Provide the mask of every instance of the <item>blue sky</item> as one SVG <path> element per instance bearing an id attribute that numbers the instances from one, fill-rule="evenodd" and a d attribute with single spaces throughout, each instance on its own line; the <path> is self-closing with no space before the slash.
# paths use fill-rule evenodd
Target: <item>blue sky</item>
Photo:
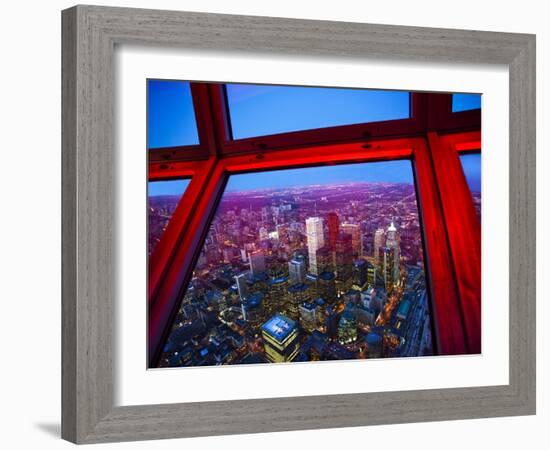
<path id="1" fill-rule="evenodd" d="M 156 181 L 148 181 L 148 196 L 150 197 L 168 195 L 182 195 L 185 191 L 190 182 L 190 179 L 180 179 L 176 180 Z"/>
<path id="2" fill-rule="evenodd" d="M 410 92 L 356 89 L 228 84 L 227 93 L 234 138 L 240 138 L 330 126 L 405 118 L 410 116 Z M 413 183 L 410 161 L 384 162 L 285 170 L 231 176 L 226 189 L 232 191 L 351 182 L 380 182 Z M 189 82 L 164 80 L 148 80 L 148 148 L 198 144 L 198 136 Z M 149 182 L 149 196 L 180 195 L 187 188 L 188 180 Z M 463 155 L 461 159 L 471 190 L 481 190 L 480 155 Z M 453 94 L 453 111 L 459 111 L 481 107 L 481 94 Z"/>
<path id="3" fill-rule="evenodd" d="M 410 92 L 392 91 L 311 87 L 226 84 L 233 136 L 236 139 L 294 131 L 395 119 L 410 118 Z"/>
<path id="4" fill-rule="evenodd" d="M 148 148 L 155 148 L 198 144 L 199 142 L 189 82 L 164 80 L 148 80 L 148 128 L 147 132 Z"/>
<path id="5" fill-rule="evenodd" d="M 465 154 L 460 156 L 460 158 L 467 181 L 471 191 L 477 192 L 481 192 L 481 154 L 477 153 L 478 154 Z"/>
<path id="6" fill-rule="evenodd" d="M 457 112 L 481 108 L 481 94 L 453 94 L 452 99 L 452 111 Z"/>
<path id="7" fill-rule="evenodd" d="M 226 191 L 230 192 L 263 189 L 278 189 L 290 187 L 305 186 L 320 184 L 334 184 L 350 182 L 374 182 L 413 183 L 413 178 L 411 162 L 407 160 L 397 161 L 379 162 L 316 167 L 295 169 L 289 169 L 256 173 L 232 175 L 227 184 Z"/>

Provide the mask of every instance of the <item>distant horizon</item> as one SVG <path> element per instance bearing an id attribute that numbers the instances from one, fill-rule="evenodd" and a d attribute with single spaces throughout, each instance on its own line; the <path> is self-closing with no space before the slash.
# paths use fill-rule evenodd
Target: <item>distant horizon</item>
<path id="1" fill-rule="evenodd" d="M 323 184 L 296 185 L 284 187 L 258 188 L 254 188 L 238 190 L 225 191 L 225 194 L 238 194 L 242 192 L 255 192 L 272 191 L 288 189 L 295 188 L 304 188 L 310 186 L 329 187 L 327 186 L 342 185 L 369 184 L 403 184 L 410 185 L 413 183 L 406 182 L 368 181 L 355 181 L 353 182 L 346 182 Z M 165 197 L 180 196 L 184 192 L 161 192 L 149 193 L 149 197 Z M 151 183 L 155 183 L 154 181 Z"/>
<path id="2" fill-rule="evenodd" d="M 317 185 L 327 185 L 350 183 L 377 183 L 414 184 L 411 160 L 391 160 L 393 161 L 359 163 L 275 170 L 242 174 L 231 175 L 228 181 L 225 192 L 283 189 L 294 187 L 303 187 Z"/>
<path id="3" fill-rule="evenodd" d="M 226 194 L 237 194 L 243 192 L 251 192 L 274 191 L 283 190 L 287 189 L 291 189 L 306 188 L 311 186 L 320 187 L 327 187 L 337 185 L 345 185 L 368 184 L 402 184 L 411 185 L 412 183 L 407 182 L 403 182 L 369 181 L 355 181 L 351 182 L 340 182 L 316 184 L 296 185 L 290 185 L 286 187 L 259 188 L 252 188 L 248 189 L 236 190 L 225 191 Z"/>

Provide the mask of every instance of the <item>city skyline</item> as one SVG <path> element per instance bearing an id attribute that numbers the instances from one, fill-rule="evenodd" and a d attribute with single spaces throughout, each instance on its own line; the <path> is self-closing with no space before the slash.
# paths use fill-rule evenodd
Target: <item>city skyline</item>
<path id="1" fill-rule="evenodd" d="M 192 178 L 148 181 L 148 254 L 155 269 L 172 269 L 172 249 L 158 245 L 168 227 L 174 242 L 188 244 L 186 219 L 195 213 L 201 193 L 208 196 L 208 220 L 191 233 L 192 269 L 185 277 L 186 286 L 178 285 L 176 302 L 159 329 L 163 337 L 155 335 L 151 368 L 206 366 L 428 356 L 449 351 L 436 346 L 432 327 L 441 317 L 433 317 L 425 265 L 432 263 L 429 273 L 438 273 L 429 210 L 437 207 L 426 201 L 426 183 L 433 175 L 428 168 L 415 180 L 415 151 L 409 159 L 329 164 L 310 167 L 291 167 L 302 163 L 299 152 L 289 152 L 288 167 L 249 172 L 250 164 L 237 162 L 218 192 L 212 196 L 208 179 L 200 181 L 188 206 L 184 194 Z M 447 115 L 449 106 L 455 117 L 475 118 L 478 114 L 461 112 L 482 108 L 480 94 L 438 96 L 443 102 L 422 102 L 423 96 L 411 96 L 411 92 L 317 87 L 225 84 L 213 87 L 226 101 L 209 105 L 227 114 L 225 135 L 243 153 L 250 142 L 262 148 L 262 136 L 291 132 L 293 139 L 317 134 L 300 131 L 336 127 L 382 121 L 394 121 L 389 128 L 410 124 L 415 102 L 414 115 L 428 113 L 426 107 Z M 154 153 L 159 147 L 174 147 L 157 154 L 169 162 L 158 167 L 170 168 L 172 156 L 176 164 L 186 166 L 186 151 L 193 146 L 190 158 L 211 156 L 213 163 L 227 155 L 213 155 L 202 140 L 210 113 L 194 95 L 202 88 L 198 84 L 172 80 L 148 80 L 147 147 Z M 460 167 L 469 188 L 474 209 L 481 223 L 481 154 L 456 152 L 461 164 L 448 164 L 453 180 L 460 180 Z M 421 192 L 426 222 L 420 216 L 417 193 Z M 437 224 L 447 230 L 446 203 L 442 205 L 445 215 Z M 428 239 L 430 258 L 424 255 L 423 231 Z M 439 154 L 425 137 L 431 159 Z M 460 189 L 460 201 L 470 203 L 466 190 Z M 336 129 L 351 140 L 349 132 L 359 127 Z M 170 228 L 170 220 L 177 210 L 178 221 Z M 438 285 L 436 301 L 445 287 Z M 239 139 L 248 139 L 242 148 Z M 225 150 L 216 143 L 217 152 Z M 195 106 L 201 110 L 195 117 Z"/>
<path id="2" fill-rule="evenodd" d="M 302 169 L 311 173 L 297 185 L 287 173 L 292 170 L 263 172 L 261 186 L 258 179 L 239 181 L 233 189 L 226 189 L 217 208 L 187 290 L 184 295 L 158 367 L 369 358 L 425 355 L 433 353 L 420 226 L 411 163 L 405 160 L 380 163 L 357 163 L 338 166 L 341 170 L 329 177 L 323 176 L 335 167 Z M 400 183 L 388 182 L 388 174 L 399 173 Z M 315 180 L 314 189 L 303 189 L 306 180 Z M 268 189 L 261 196 L 246 187 Z M 251 173 L 238 176 L 250 178 Z"/>

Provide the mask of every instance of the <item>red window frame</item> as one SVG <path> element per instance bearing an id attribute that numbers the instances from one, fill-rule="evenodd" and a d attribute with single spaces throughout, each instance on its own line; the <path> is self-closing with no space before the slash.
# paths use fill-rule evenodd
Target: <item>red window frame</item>
<path id="1" fill-rule="evenodd" d="M 191 176 L 191 181 L 155 251 L 149 260 L 149 287 L 148 354 L 150 367 L 154 367 L 186 288 L 229 176 L 238 173 L 288 168 L 407 159 L 412 161 L 423 240 L 426 275 L 437 355 L 475 353 L 481 352 L 481 230 L 459 158 L 459 152 L 481 149 L 481 111 L 451 112 L 451 94 L 412 93 L 412 113 L 409 119 L 309 130 L 231 141 L 224 86 L 216 83 L 191 83 L 200 142 L 199 146 L 149 150 L 149 180 Z"/>

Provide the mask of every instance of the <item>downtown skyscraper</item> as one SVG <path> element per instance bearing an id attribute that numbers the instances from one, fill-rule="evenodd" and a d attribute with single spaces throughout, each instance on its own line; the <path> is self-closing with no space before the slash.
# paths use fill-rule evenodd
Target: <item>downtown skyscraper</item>
<path id="1" fill-rule="evenodd" d="M 306 229 L 310 274 L 319 275 L 319 270 L 317 262 L 317 250 L 324 246 L 323 218 L 318 217 L 311 217 L 306 219 Z"/>

